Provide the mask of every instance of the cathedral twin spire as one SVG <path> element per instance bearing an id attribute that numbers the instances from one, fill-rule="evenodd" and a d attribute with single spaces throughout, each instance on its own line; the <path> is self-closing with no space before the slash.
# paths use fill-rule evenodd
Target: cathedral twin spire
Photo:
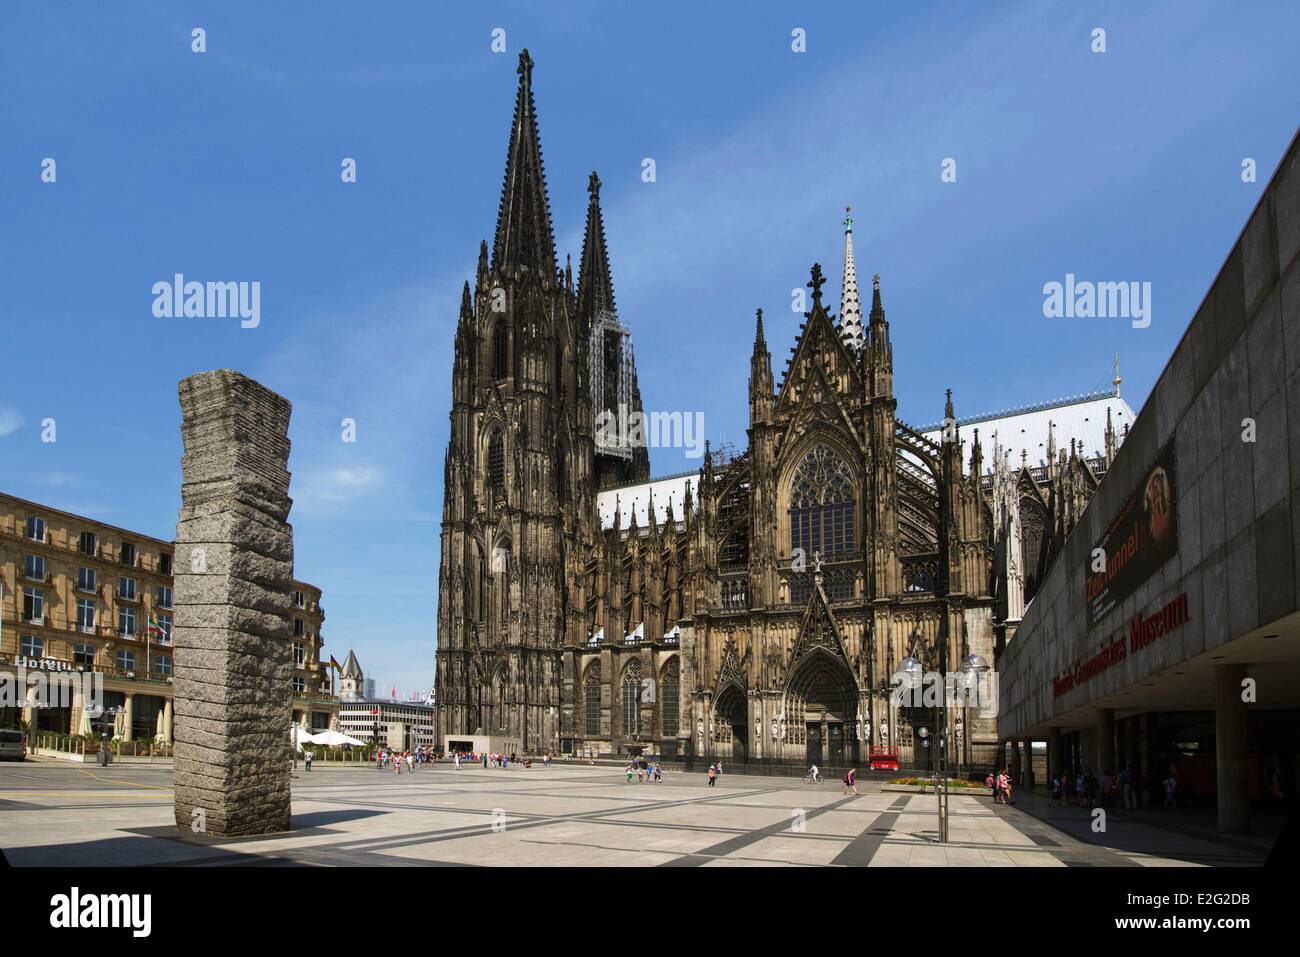
<path id="1" fill-rule="evenodd" d="M 504 183 L 493 249 L 493 271 L 508 271 L 518 268 L 529 270 L 547 280 L 556 274 L 556 256 L 536 114 L 531 84 L 533 62 L 526 49 L 521 52 L 518 67 L 519 83 L 508 151 Z"/>

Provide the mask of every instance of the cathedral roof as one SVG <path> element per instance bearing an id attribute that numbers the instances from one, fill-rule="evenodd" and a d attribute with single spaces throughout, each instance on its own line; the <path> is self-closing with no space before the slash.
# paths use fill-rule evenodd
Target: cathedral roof
<path id="1" fill-rule="evenodd" d="M 649 521 L 648 507 L 653 494 L 656 523 L 662 524 L 666 520 L 670 499 L 675 519 L 680 522 L 684 516 L 683 509 L 687 485 L 691 487 L 692 495 L 697 495 L 698 472 L 688 472 L 644 482 L 620 486 L 600 491 L 597 496 L 597 507 L 602 529 L 613 529 L 616 507 L 620 516 L 622 529 L 631 526 L 634 513 L 638 528 L 645 528 Z"/>
<path id="2" fill-rule="evenodd" d="M 1107 413 L 1110 412 L 1118 441 L 1136 417 L 1134 410 L 1113 391 L 1076 396 L 1034 406 L 1018 408 L 970 418 L 959 418 L 957 422 L 959 438 L 968 443 L 974 440 L 974 431 L 977 427 L 985 469 L 993 468 L 995 443 L 1010 454 L 1009 465 L 1019 469 L 1024 451 L 1025 463 L 1032 468 L 1047 464 L 1049 425 L 1057 448 L 1067 447 L 1071 439 L 1082 441 L 1085 457 L 1094 458 L 1104 454 Z M 941 440 L 942 422 L 918 429 L 928 438 L 937 442 Z"/>

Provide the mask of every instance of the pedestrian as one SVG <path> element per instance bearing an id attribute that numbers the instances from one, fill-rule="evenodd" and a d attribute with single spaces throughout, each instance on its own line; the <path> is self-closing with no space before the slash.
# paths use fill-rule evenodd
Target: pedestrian
<path id="1" fill-rule="evenodd" d="M 723 763 L 720 758 L 717 763 L 717 774 L 720 778 L 723 772 Z"/>
<path id="2" fill-rule="evenodd" d="M 633 774 L 633 769 L 630 762 L 625 766 L 625 770 L 627 783 L 631 783 Z"/>
<path id="3" fill-rule="evenodd" d="M 312 769 L 312 762 L 315 754 L 310 750 L 307 750 L 304 755 L 305 765 L 305 770 L 309 773 Z"/>
<path id="4" fill-rule="evenodd" d="M 1062 804 L 1062 786 L 1061 775 L 1057 774 L 1052 777 L 1051 782 L 1051 796 L 1048 805 L 1055 806 Z"/>
<path id="5" fill-rule="evenodd" d="M 711 764 L 708 770 L 708 784 L 710 787 L 714 787 L 718 773 L 718 769 L 715 765 Z"/>
<path id="6" fill-rule="evenodd" d="M 844 789 L 843 793 L 847 794 L 851 791 L 856 795 L 860 793 L 857 789 L 856 784 L 857 768 L 851 768 L 844 776 L 843 780 L 844 784 Z"/>
<path id="7" fill-rule="evenodd" d="M 1165 796 L 1164 807 L 1177 806 L 1176 798 L 1177 786 L 1177 781 L 1176 774 L 1171 767 L 1171 773 L 1164 781 Z"/>
<path id="8" fill-rule="evenodd" d="M 1125 810 L 1132 810 L 1137 808 L 1136 797 L 1131 766 L 1126 765 L 1120 775 L 1120 786 L 1122 794 L 1124 806 Z"/>
<path id="9" fill-rule="evenodd" d="M 991 796 L 994 798 L 995 803 L 997 803 L 997 793 L 995 772 L 991 769 L 985 779 L 984 783 L 986 787 L 990 789 Z"/>
<path id="10" fill-rule="evenodd" d="M 414 760 L 412 754 L 408 751 L 406 754 L 406 759 L 408 773 L 414 770 Z"/>

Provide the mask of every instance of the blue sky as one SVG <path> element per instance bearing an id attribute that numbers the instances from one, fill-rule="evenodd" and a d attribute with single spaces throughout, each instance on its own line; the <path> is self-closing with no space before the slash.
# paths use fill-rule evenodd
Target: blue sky
<path id="1" fill-rule="evenodd" d="M 533 3 L 525 4 L 160 2 L 7 4 L 0 11 L 0 273 L 7 361 L 0 383 L 0 490 L 169 539 L 179 506 L 179 378 L 209 368 L 236 367 L 291 399 L 297 575 L 324 588 L 326 649 L 341 660 L 351 647 L 381 687 L 427 690 L 433 674 L 442 459 L 448 432 L 450 349 L 462 280 L 472 278 L 479 240 L 493 236 L 520 48 L 529 47 L 558 248 L 579 257 L 588 172 L 598 169 L 619 312 L 631 326 L 646 407 L 703 412 L 708 435 L 743 446 L 753 310 L 762 306 L 778 379 L 799 322 L 789 298 L 819 259 L 838 302 L 844 205 L 853 204 L 859 276 L 878 272 L 892 329 L 900 416 L 917 424 L 938 420 L 949 387 L 960 417 L 1106 387 L 1118 351 L 1126 399 L 1140 407 L 1281 156 L 1300 117 L 1300 10 L 1292 3 L 842 5 Z M 1042 285 L 1065 277 L 1152 282 L 1154 322 L 1143 330 L 1122 321 L 1044 319 Z M 261 281 L 262 322 L 153 317 L 151 286 L 180 272 L 192 279 Z M 656 475 L 699 466 L 673 450 L 653 451 Z M 340 182 L 341 158 L 357 159 L 358 183 Z M 206 29 L 208 53 L 190 52 L 192 28 Z M 1107 29 L 1107 52 L 1090 52 L 1092 28 Z M 340 441 L 342 418 L 357 420 L 357 443 Z M 1258 183 L 1240 181 L 1244 157 L 1257 160 Z M 40 182 L 43 158 L 57 160 L 57 183 Z M 943 158 L 957 160 L 957 182 L 939 181 Z M 41 443 L 41 420 L 57 420 L 57 442 Z M 807 30 L 807 53 L 791 52 L 792 29 Z M 643 158 L 656 160 L 657 182 L 641 182 Z M 506 30 L 506 54 L 490 50 L 495 27 Z"/>

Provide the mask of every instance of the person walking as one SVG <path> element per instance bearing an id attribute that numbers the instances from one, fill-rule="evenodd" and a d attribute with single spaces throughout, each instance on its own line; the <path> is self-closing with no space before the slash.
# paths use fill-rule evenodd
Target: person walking
<path id="1" fill-rule="evenodd" d="M 414 768 L 414 759 L 412 753 L 408 751 L 406 754 L 406 758 L 407 768 L 408 772 L 412 772 Z"/>
<path id="2" fill-rule="evenodd" d="M 857 768 L 851 768 L 844 776 L 844 788 L 843 793 L 847 795 L 850 791 L 855 795 L 859 794 L 856 785 Z"/>
<path id="3" fill-rule="evenodd" d="M 1126 765 L 1120 774 L 1119 781 L 1123 799 L 1124 807 L 1127 810 L 1135 810 L 1137 806 L 1136 797 L 1131 766 Z"/>
<path id="4" fill-rule="evenodd" d="M 304 754 L 305 771 L 310 772 L 312 769 L 312 762 L 315 754 L 310 750 L 306 750 Z"/>
<path id="5" fill-rule="evenodd" d="M 708 770 L 708 786 L 713 787 L 715 786 L 718 773 L 718 769 L 715 765 L 711 764 Z"/>

